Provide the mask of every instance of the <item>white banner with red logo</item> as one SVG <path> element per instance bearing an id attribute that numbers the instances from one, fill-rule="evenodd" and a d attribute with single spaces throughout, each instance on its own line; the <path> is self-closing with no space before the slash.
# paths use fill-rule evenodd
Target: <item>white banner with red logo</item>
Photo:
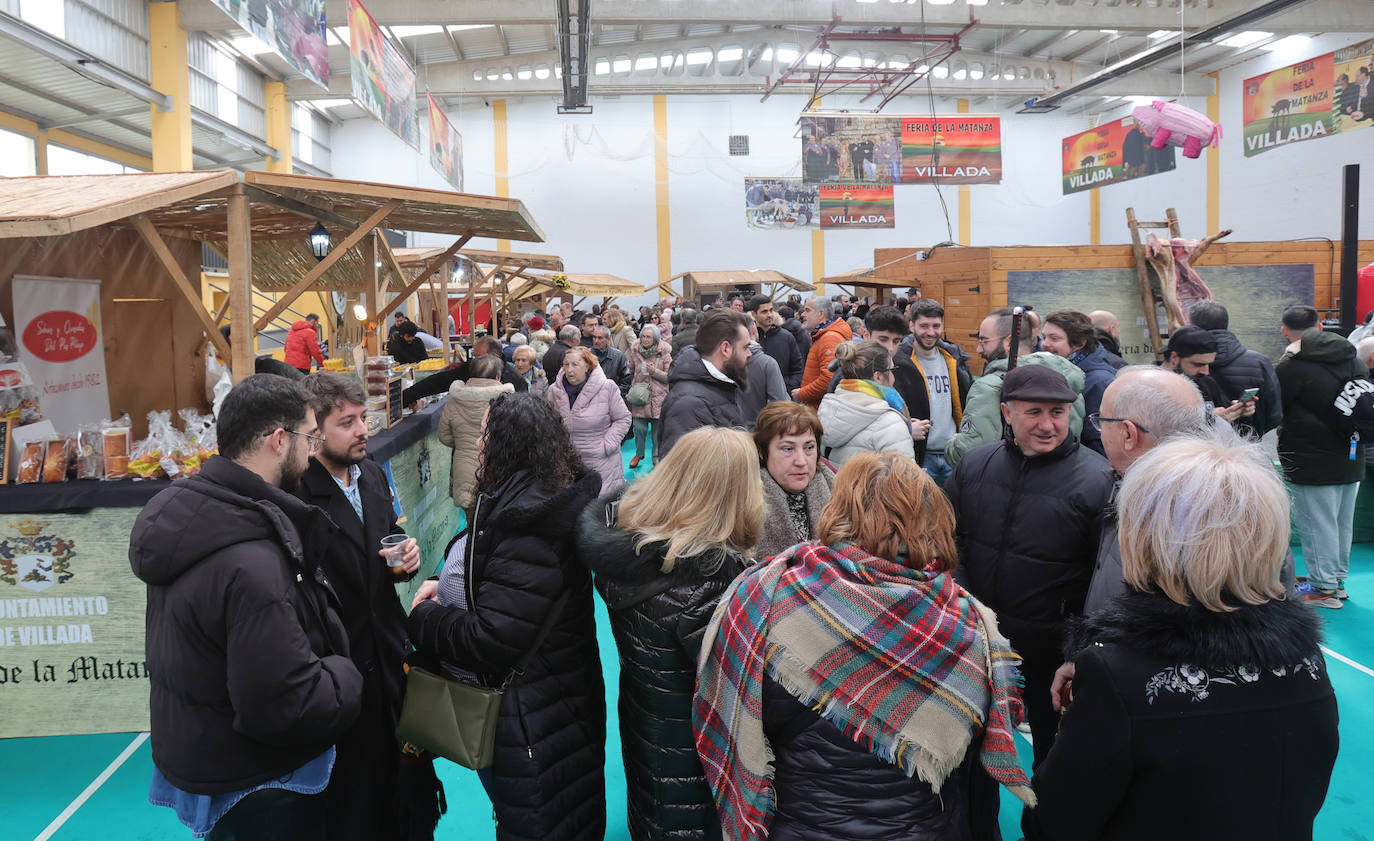
<path id="1" fill-rule="evenodd" d="M 75 434 L 79 425 L 106 419 L 110 413 L 100 311 L 100 280 L 36 277 L 15 275 L 13 285 L 15 327 L 21 359 L 26 365 L 44 414 L 62 434 Z"/>

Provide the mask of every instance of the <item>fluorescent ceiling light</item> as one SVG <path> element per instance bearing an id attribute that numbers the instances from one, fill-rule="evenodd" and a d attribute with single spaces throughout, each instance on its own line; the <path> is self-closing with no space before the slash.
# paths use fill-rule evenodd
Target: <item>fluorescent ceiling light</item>
<path id="1" fill-rule="evenodd" d="M 1259 31 L 1243 31 L 1221 40 L 1213 42 L 1219 45 L 1239 49 L 1244 49 L 1252 46 L 1260 41 L 1272 37 L 1272 33 Z"/>
<path id="2" fill-rule="evenodd" d="M 972 6 L 983 6 L 988 4 L 988 0 L 967 0 L 967 5 Z"/>
<path id="3" fill-rule="evenodd" d="M 470 24 L 468 25 L 451 25 L 447 26 L 448 32 L 457 32 L 477 29 L 490 28 L 494 26 L 493 24 Z"/>
<path id="4" fill-rule="evenodd" d="M 230 43 L 233 48 L 240 53 L 247 56 L 254 56 L 266 54 L 274 52 L 274 49 L 255 37 L 250 35 L 237 37 L 232 39 Z"/>
<path id="5" fill-rule="evenodd" d="M 439 25 L 394 25 L 389 27 L 392 33 L 397 37 L 401 38 L 432 34 L 439 34 L 445 31 L 443 26 Z"/>
<path id="6" fill-rule="evenodd" d="M 1115 29 L 1099 29 L 1098 31 L 1103 34 L 1118 34 L 1119 30 Z"/>

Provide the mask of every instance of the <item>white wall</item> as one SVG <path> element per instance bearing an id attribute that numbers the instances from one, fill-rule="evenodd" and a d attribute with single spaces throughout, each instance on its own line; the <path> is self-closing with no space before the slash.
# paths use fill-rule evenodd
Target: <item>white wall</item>
<path id="1" fill-rule="evenodd" d="M 559 116 L 550 97 L 508 101 L 509 194 L 523 200 L 546 235 L 545 243 L 512 243 L 512 249 L 561 255 L 570 272 L 609 272 L 648 286 L 658 280 L 652 97 L 593 98 L 593 115 Z M 754 95 L 676 96 L 667 99 L 671 271 L 771 267 L 809 280 L 813 275 L 810 231 L 751 231 L 743 220 L 743 177 L 799 175 L 801 145 L 794 132 L 803 97 L 779 96 L 760 103 Z M 1299 143 L 1246 160 L 1240 137 L 1241 85 L 1247 77 L 1360 40 L 1358 36 L 1323 36 L 1295 54 L 1268 54 L 1220 73 L 1220 108 L 1226 133 L 1220 150 L 1221 225 L 1235 229 L 1234 240 L 1276 240 L 1314 236 L 1339 238 L 1340 165 L 1349 162 L 1373 163 L 1374 130 Z M 1003 182 L 969 187 L 971 244 L 977 246 L 1087 244 L 1090 237 L 1090 193 L 1062 196 L 1059 147 L 1063 138 L 1093 126 L 1093 120 L 1060 112 L 1043 115 L 1003 114 Z M 942 187 L 949 225 L 933 185 L 897 187 L 894 230 L 826 231 L 824 274 L 872 265 L 875 247 L 926 247 L 959 236 L 959 187 Z M 1202 236 L 1206 221 L 1206 156 L 1193 160 L 1180 156 L 1173 172 L 1100 188 L 1101 240 L 1105 244 L 1129 242 L 1124 209 L 1133 205 L 1141 219 L 1159 219 L 1167 206 L 1177 209 L 1186 236 Z M 410 150 L 373 119 L 349 120 L 334 131 L 334 172 L 336 176 L 440 188 L 448 186 L 419 153 Z M 480 194 L 495 193 L 493 118 L 490 105 L 476 101 L 449 113 L 464 139 L 465 191 Z M 1363 174 L 1361 237 L 1374 238 L 1374 165 Z M 892 102 L 886 113 L 923 113 L 930 107 L 920 97 Z M 731 133 L 750 136 L 750 156 L 730 157 L 725 149 Z M 827 98 L 823 108 L 865 110 L 856 103 Z M 1188 97 L 1183 104 L 1205 112 L 1205 99 Z M 419 236 L 418 244 L 439 243 L 441 238 Z M 474 247 L 495 247 L 493 242 L 473 241 Z"/>

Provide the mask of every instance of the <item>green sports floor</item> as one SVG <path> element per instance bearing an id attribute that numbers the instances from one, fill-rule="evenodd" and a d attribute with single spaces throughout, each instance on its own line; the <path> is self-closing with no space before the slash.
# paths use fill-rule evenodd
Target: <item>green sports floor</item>
<path id="1" fill-rule="evenodd" d="M 152 765 L 146 734 L 109 734 L 101 735 L 0 740 L 0 789 L 5 807 L 0 817 L 0 840 L 9 841 L 150 841 L 191 837 L 169 809 L 148 805 L 146 797 Z M 1356 544 L 1347 588 L 1352 596 L 1342 611 L 1322 610 L 1326 626 L 1326 655 L 1341 709 L 1341 747 L 1325 806 L 1316 823 L 1316 841 L 1363 841 L 1374 838 L 1374 799 L 1368 794 L 1373 777 L 1364 762 L 1374 761 L 1374 543 Z M 438 826 L 436 840 L 483 841 L 495 838 L 490 806 L 474 773 L 440 760 L 440 774 L 447 792 L 449 810 Z M 611 720 L 607 748 L 608 841 L 629 841 L 624 819 L 626 798 L 615 712 L 619 669 L 604 607 L 598 601 L 598 621 Z M 1003 792 L 1002 830 L 1007 841 L 1018 839 L 1019 804 Z M 1023 762 L 1029 767 L 1030 744 L 1020 741 Z M 647 463 L 633 474 L 647 473 Z M 626 461 L 634 454 L 627 446 Z"/>

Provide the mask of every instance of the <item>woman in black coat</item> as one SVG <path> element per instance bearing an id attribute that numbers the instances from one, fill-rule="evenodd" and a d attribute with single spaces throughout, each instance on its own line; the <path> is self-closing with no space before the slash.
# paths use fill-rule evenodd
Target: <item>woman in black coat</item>
<path id="1" fill-rule="evenodd" d="M 1054 746 L 1035 774 L 1034 835 L 1044 840 L 1311 841 L 1314 820 L 1324 800 L 1337 751 L 1337 705 L 1320 647 L 1319 625 L 1308 606 L 1285 598 L 1279 575 L 1289 535 L 1288 496 L 1259 445 L 1186 438 L 1159 445 L 1127 470 L 1118 498 L 1122 561 L 1130 591 L 1078 628 L 1069 645 L 1074 669 L 1070 703 Z"/>
<path id="2" fill-rule="evenodd" d="M 453 543 L 445 563 L 463 564 L 457 600 L 437 598 L 438 582 L 423 585 L 407 623 L 411 640 L 421 654 L 437 657 L 450 670 L 474 673 L 486 686 L 500 686 L 535 641 L 541 625 L 563 593 L 569 594 L 551 629 L 521 676 L 516 676 L 503 697 L 496 733 L 494 766 L 480 773 L 494 806 L 499 841 L 601 841 L 605 828 L 604 744 L 605 740 L 604 686 L 596 641 L 590 576 L 575 560 L 574 541 L 577 517 L 600 490 L 600 476 L 582 466 L 558 416 L 548 402 L 526 393 L 499 397 L 490 405 L 480 441 L 479 467 L 467 538 Z"/>
<path id="3" fill-rule="evenodd" d="M 682 437 L 667 458 L 623 493 L 604 497 L 584 510 L 579 526 L 578 547 L 608 608 L 621 662 L 619 713 L 628 795 L 628 824 L 633 841 L 720 838 L 720 826 L 710 789 L 695 750 L 690 718 L 701 637 L 722 593 L 748 562 L 742 553 L 754 544 L 764 516 L 762 489 L 756 475 L 756 449 L 745 432 L 705 426 Z"/>

